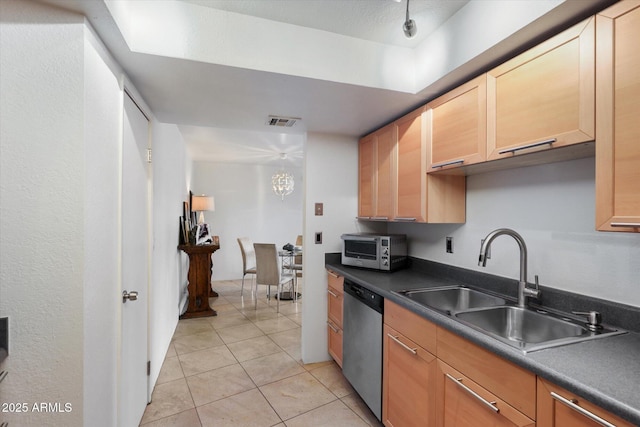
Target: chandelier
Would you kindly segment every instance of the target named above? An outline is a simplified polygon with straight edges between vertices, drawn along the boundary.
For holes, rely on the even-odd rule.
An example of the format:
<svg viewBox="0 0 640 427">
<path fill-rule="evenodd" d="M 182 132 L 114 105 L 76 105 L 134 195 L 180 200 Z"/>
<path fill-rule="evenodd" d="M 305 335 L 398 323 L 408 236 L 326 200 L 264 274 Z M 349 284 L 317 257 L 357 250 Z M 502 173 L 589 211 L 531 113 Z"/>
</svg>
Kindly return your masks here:
<svg viewBox="0 0 640 427">
<path fill-rule="evenodd" d="M 284 197 L 291 194 L 294 190 L 294 179 L 293 175 L 287 172 L 283 169 L 281 169 L 272 176 L 272 188 L 275 194 L 279 196 L 284 200 Z M 286 159 L 286 154 L 281 154 L 281 159 Z"/>
</svg>

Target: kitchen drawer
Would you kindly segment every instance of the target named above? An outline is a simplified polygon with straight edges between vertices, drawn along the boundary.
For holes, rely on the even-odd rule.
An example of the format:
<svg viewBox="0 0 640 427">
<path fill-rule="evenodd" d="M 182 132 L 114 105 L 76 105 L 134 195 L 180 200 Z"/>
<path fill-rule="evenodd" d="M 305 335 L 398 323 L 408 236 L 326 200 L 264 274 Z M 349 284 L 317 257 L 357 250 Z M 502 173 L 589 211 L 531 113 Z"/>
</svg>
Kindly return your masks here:
<svg viewBox="0 0 640 427">
<path fill-rule="evenodd" d="M 539 427 L 595 427 L 605 425 L 602 421 L 618 427 L 631 427 L 634 425 L 629 423 L 593 404 L 549 382 L 538 378 L 538 403 L 537 422 Z"/>
<path fill-rule="evenodd" d="M 342 329 L 338 327 L 329 320 L 327 321 L 328 331 L 328 352 L 340 367 L 342 367 L 343 349 L 343 336 Z"/>
<path fill-rule="evenodd" d="M 536 412 L 536 378 L 535 374 L 508 361 L 442 328 L 437 328 L 437 357 L 507 403 L 530 418 L 535 420 Z"/>
<path fill-rule="evenodd" d="M 329 279 L 328 284 L 328 318 L 336 327 L 341 328 L 343 327 L 343 287 L 344 277 L 336 275 L 336 274 L 328 270 L 328 275 Z"/>
<path fill-rule="evenodd" d="M 436 415 L 437 421 L 436 425 L 447 427 L 451 426 L 460 427 L 490 426 L 499 427 L 532 427 L 536 425 L 535 421 L 526 416 L 506 402 L 460 372 L 439 360 L 437 374 Z"/>
<path fill-rule="evenodd" d="M 432 354 L 436 354 L 436 325 L 416 314 L 386 299 L 385 298 L 384 317 L 384 323 L 402 334 Z"/>
</svg>

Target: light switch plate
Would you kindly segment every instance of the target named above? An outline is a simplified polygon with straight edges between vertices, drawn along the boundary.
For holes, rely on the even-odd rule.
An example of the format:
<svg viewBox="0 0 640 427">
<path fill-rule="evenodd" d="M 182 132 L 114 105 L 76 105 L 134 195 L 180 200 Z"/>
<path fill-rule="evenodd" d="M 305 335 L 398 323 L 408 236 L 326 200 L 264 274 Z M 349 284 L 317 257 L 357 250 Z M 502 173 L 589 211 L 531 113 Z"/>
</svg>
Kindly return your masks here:
<svg viewBox="0 0 640 427">
<path fill-rule="evenodd" d="M 322 216 L 323 214 L 323 203 L 315 203 L 315 215 L 318 216 Z"/>
<path fill-rule="evenodd" d="M 315 244 L 322 244 L 322 232 L 316 232 L 315 235 Z"/>
</svg>

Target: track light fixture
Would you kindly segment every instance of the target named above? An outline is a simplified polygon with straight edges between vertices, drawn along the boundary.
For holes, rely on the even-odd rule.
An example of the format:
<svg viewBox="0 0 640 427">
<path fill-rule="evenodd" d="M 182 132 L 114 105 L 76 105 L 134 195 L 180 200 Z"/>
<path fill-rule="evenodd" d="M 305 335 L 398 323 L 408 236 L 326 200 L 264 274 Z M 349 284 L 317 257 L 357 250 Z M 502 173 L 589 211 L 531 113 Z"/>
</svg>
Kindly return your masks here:
<svg viewBox="0 0 640 427">
<path fill-rule="evenodd" d="M 414 20 L 410 19 L 409 14 L 409 0 L 407 0 L 406 17 L 406 19 L 403 25 L 403 29 L 404 33 L 407 38 L 413 38 L 417 32 L 417 27 Z"/>
</svg>

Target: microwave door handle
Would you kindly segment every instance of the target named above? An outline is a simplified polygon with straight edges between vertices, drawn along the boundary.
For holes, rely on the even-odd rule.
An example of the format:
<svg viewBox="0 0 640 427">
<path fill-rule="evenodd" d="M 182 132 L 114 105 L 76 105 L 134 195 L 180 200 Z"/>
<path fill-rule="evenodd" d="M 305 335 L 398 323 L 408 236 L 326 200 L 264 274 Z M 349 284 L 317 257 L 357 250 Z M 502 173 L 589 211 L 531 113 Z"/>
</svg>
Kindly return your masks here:
<svg viewBox="0 0 640 427">
<path fill-rule="evenodd" d="M 363 238 L 359 237 L 355 239 L 346 239 L 344 240 L 359 241 L 366 241 L 377 242 L 378 239 L 376 238 Z"/>
</svg>

